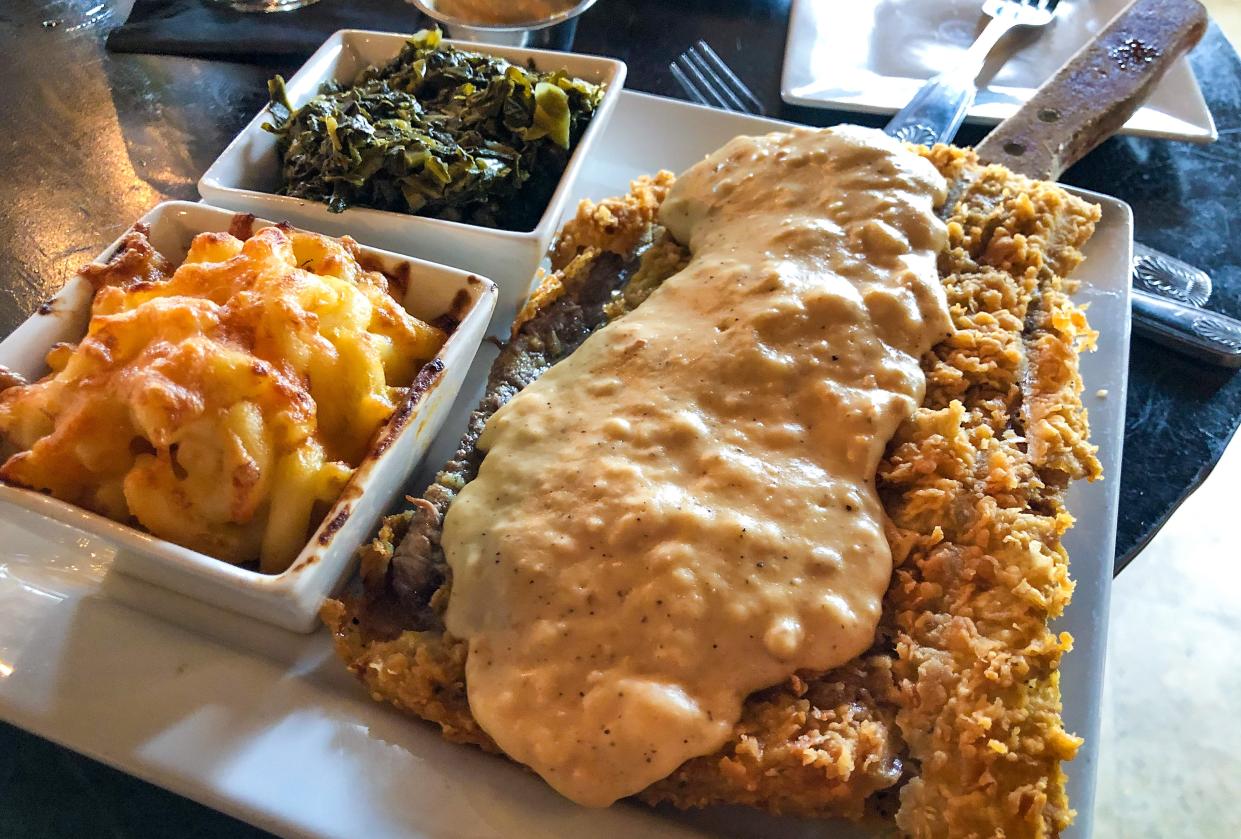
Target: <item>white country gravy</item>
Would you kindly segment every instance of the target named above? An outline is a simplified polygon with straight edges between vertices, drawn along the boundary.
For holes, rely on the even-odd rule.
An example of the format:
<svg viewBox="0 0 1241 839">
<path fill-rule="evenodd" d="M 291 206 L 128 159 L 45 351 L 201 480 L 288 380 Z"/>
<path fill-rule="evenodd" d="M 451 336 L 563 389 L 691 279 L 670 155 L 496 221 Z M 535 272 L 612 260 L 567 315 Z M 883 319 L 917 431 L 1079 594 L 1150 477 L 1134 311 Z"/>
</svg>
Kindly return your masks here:
<svg viewBox="0 0 1241 839">
<path fill-rule="evenodd" d="M 681 176 L 662 207 L 661 221 L 692 253 L 691 262 L 634 311 L 604 327 L 495 414 L 478 444 L 487 457 L 446 515 L 442 543 L 453 572 L 446 628 L 469 643 L 466 676 L 471 713 L 502 749 L 577 803 L 601 806 L 638 791 L 727 742 L 747 694 L 786 680 L 794 671 L 830 669 L 865 651 L 873 640 L 892 567 L 873 479 L 887 441 L 923 399 L 925 381 L 917 359 L 952 330 L 935 264 L 946 234 L 933 209 L 945 196 L 945 182 L 929 163 L 874 129 L 841 127 L 735 139 Z"/>
</svg>

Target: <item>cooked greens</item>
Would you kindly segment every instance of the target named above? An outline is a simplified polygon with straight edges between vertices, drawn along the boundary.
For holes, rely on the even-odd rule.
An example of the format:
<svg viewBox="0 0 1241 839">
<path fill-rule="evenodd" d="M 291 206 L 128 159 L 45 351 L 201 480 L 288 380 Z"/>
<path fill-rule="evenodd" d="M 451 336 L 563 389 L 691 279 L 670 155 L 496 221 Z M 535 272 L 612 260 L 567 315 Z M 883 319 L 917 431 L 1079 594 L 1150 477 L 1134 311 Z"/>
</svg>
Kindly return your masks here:
<svg viewBox="0 0 1241 839">
<path fill-rule="evenodd" d="M 417 33 L 390 64 L 365 70 L 353 85 L 326 82 L 317 96 L 295 111 L 290 105 L 280 76 L 269 81 L 271 121 L 263 127 L 278 136 L 282 194 L 327 202 L 333 213 L 357 205 L 517 230 L 532 230 L 543 212 L 575 147 L 603 96 L 603 88 L 559 72 L 542 72 L 517 66 L 500 58 L 443 46 L 438 29 Z"/>
</svg>

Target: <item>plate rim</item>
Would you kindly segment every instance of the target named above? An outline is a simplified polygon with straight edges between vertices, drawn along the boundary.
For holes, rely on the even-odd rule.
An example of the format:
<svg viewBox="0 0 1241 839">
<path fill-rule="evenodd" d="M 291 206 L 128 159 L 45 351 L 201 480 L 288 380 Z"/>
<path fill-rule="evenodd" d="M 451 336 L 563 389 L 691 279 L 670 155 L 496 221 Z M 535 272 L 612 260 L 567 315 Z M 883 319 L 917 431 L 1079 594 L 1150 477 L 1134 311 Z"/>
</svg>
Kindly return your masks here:
<svg viewBox="0 0 1241 839">
<path fill-rule="evenodd" d="M 0 678 L 0 718 L 147 781 L 272 831 L 286 835 L 337 836 L 321 816 L 316 827 L 314 816 L 282 809 L 283 801 L 277 797 L 257 798 L 253 789 L 244 794 L 237 793 L 234 778 L 218 776 L 211 765 L 188 769 L 184 763 L 172 766 L 160 762 L 162 754 L 146 740 L 138 746 L 108 749 L 102 740 L 89 741 L 78 723 L 54 731 L 45 724 L 51 718 L 39 707 L 31 707 L 27 696 L 15 688 L 6 691 L 7 678 Z M 138 608 L 128 596 L 117 596 L 115 591 L 100 593 L 96 590 L 114 576 L 109 574 L 103 583 L 91 582 L 92 592 L 73 596 L 77 601 L 102 600 L 107 604 L 109 620 L 120 610 L 130 613 L 122 618 L 147 634 L 154 632 L 146 623 L 158 626 L 160 646 L 169 648 L 179 636 L 197 650 L 205 645 L 239 666 L 260 667 L 273 673 L 273 685 L 283 679 L 302 680 L 282 656 L 266 652 L 260 644 L 231 643 L 226 631 L 197 632 L 168 617 L 177 604 L 150 610 L 140 603 Z M 1093 609 L 1092 622 L 1074 629 L 1074 633 L 1095 631 L 1094 638 L 1082 638 L 1097 650 L 1089 662 L 1097 675 L 1088 686 L 1093 702 L 1089 710 L 1094 722 L 1078 732 L 1087 735 L 1088 751 L 1068 767 L 1071 776 L 1080 771 L 1089 773 L 1088 796 L 1073 798 L 1078 810 L 1078 821 L 1065 836 L 1088 836 L 1093 814 L 1091 804 L 1094 794 L 1098 752 L 1098 719 L 1101 712 L 1102 669 L 1106 658 L 1106 619 L 1111 579 L 1111 553 L 1086 566 L 1101 569 L 1101 575 L 1092 579 L 1101 593 L 1093 603 L 1083 604 Z M 347 698 L 342 698 L 320 676 L 304 687 L 320 701 L 309 710 L 325 714 L 344 706 L 358 717 L 350 724 L 365 730 L 378 719 L 385 721 L 395 717 L 395 726 L 411 724 L 389 708 L 375 704 L 357 684 Z M 618 118 L 625 112 L 649 113 L 652 107 L 662 108 L 664 113 L 679 112 L 685 118 L 710 115 L 738 126 L 779 127 L 787 123 L 721 111 L 662 97 L 626 91 L 618 103 Z M 1101 489 L 1107 493 L 1109 509 L 1114 512 L 1118 497 L 1120 447 L 1123 443 L 1123 401 L 1112 413 L 1114 428 L 1109 428 L 1107 442 L 1114 450 L 1108 459 L 1118 466 Z M 664 835 L 684 835 L 695 830 L 693 822 L 670 819 L 663 814 L 649 815 L 642 809 L 643 822 Z M 1121 209 L 1120 232 L 1132 241 L 1132 218 L 1127 204 L 1115 198 L 1100 195 L 1112 206 Z M 1111 351 L 1113 356 L 1127 357 L 1129 322 L 1127 315 L 1122 320 Z M 1115 540 L 1115 519 L 1113 515 L 1103 533 L 1091 542 L 1093 548 L 1101 550 Z M 301 650 L 328 646 L 328 640 L 322 632 L 302 642 Z M 1127 370 L 1115 371 L 1119 379 L 1116 396 L 1119 402 L 1127 385 Z M 1119 285 L 1108 293 L 1124 303 L 1128 294 L 1128 282 Z M 467 755 L 472 767 L 474 759 L 484 760 L 488 757 L 449 743 L 450 748 Z M 632 818 L 632 808 L 620 808 L 619 812 L 609 814 L 608 819 Z M 331 670 L 332 681 L 345 680 L 342 667 Z M 1118 268 L 1123 254 L 1113 254 L 1107 265 Z M 610 123 L 609 130 L 620 132 L 624 119 Z M 562 808 L 553 815 L 563 825 L 577 823 L 564 821 Z M 143 582 L 122 580 L 126 586 L 150 587 Z M 597 160 L 596 166 L 609 166 L 613 161 Z M 3 635 L 0 633 L 0 652 L 5 652 Z M 291 713 L 307 710 L 299 706 L 287 710 Z M 470 396 L 469 388 L 463 388 L 462 399 Z M 1101 441 L 1104 436 L 1100 428 L 1094 439 Z M 821 831 L 825 822 L 816 822 L 814 827 Z M 370 736 L 382 741 L 382 731 Z M 1088 197 L 1095 195 L 1082 190 L 1075 191 Z M 573 198 L 580 197 L 580 189 L 574 189 Z M 582 818 L 596 819 L 593 811 Z M 394 826 L 400 824 L 395 817 L 388 823 Z M 38 647 L 38 640 L 29 642 L 30 647 Z M 6 569 L 0 556 L 0 573 Z M 436 743 L 439 735 L 427 733 Z M 183 757 L 177 758 L 191 762 L 194 756 Z M 60 686 L 60 682 L 54 674 L 51 678 Z M 608 173 L 609 184 L 615 174 Z M 614 825 L 621 821 L 603 821 Z M 246 744 L 253 745 L 253 736 Z M 1081 584 L 1080 571 L 1076 577 Z M 597 170 L 587 166 L 588 172 Z"/>
</svg>

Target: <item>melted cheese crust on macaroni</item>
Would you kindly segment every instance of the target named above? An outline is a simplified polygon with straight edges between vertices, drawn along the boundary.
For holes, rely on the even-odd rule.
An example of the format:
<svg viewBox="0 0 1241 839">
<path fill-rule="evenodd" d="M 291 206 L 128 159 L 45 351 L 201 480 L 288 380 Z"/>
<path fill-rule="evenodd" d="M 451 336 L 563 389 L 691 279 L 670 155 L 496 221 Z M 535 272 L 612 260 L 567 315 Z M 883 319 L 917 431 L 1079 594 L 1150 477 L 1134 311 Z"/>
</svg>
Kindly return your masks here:
<svg viewBox="0 0 1241 839">
<path fill-rule="evenodd" d="M 225 232 L 196 236 L 184 263 L 176 270 L 154 250 L 141 229 L 132 232 L 113 262 L 81 272 L 96 288 L 87 335 L 77 346 L 59 345 L 47 355 L 51 373 L 41 381 L 0 392 L 0 437 L 9 456 L 0 468 L 0 480 L 41 491 L 119 521 L 136 523 L 155 535 L 235 564 L 258 560 L 262 572 L 285 571 L 366 454 L 370 442 L 424 362 L 433 357 L 446 338 L 443 332 L 413 317 L 390 295 L 385 275 L 361 268 L 354 242 L 269 226 L 244 241 Z"/>
<path fill-rule="evenodd" d="M 946 183 L 930 163 L 876 130 L 845 126 L 735 139 L 679 178 L 662 205 L 660 220 L 692 253 L 691 261 L 632 312 L 610 323 L 496 412 L 477 443 L 487 456 L 447 512 L 441 542 L 453 573 L 445 626 L 469 644 L 465 668 L 470 710 L 495 744 L 577 802 L 601 807 L 665 777 L 688 759 L 716 751 L 732 734 L 746 696 L 803 670 L 828 671 L 872 645 L 893 567 L 873 478 L 887 442 L 924 399 L 921 355 L 953 331 L 935 262 L 947 235 L 933 208 L 945 199 Z"/>
</svg>

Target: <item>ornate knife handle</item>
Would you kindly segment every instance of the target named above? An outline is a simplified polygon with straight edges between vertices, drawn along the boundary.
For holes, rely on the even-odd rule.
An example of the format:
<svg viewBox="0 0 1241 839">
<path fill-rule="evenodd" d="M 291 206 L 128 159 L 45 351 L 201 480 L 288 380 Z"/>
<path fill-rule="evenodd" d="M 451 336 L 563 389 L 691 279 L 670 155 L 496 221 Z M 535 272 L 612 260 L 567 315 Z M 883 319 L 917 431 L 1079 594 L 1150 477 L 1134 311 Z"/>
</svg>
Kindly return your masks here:
<svg viewBox="0 0 1241 839">
<path fill-rule="evenodd" d="M 1132 291 L 1133 322 L 1135 330 L 1166 346 L 1183 353 L 1224 367 L 1241 368 L 1241 321 L 1233 318 L 1153 294 L 1135 287 Z"/>
<path fill-rule="evenodd" d="M 1210 297 L 1213 289 L 1212 280 L 1206 272 L 1177 258 L 1135 241 L 1132 271 L 1134 287 L 1196 306 L 1203 306 Z"/>
</svg>

